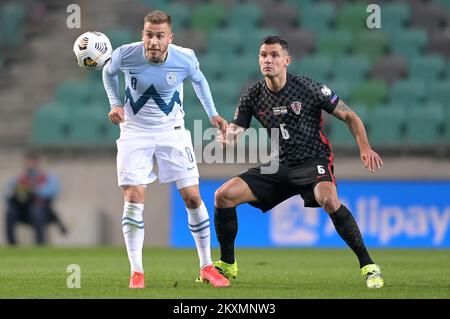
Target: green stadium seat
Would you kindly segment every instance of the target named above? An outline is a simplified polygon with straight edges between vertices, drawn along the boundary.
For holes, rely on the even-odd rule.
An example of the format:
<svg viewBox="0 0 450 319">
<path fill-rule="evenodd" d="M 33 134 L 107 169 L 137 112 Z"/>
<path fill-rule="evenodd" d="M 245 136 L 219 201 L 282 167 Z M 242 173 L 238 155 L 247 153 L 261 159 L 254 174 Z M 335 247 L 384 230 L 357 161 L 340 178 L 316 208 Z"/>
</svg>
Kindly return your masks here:
<svg viewBox="0 0 450 319">
<path fill-rule="evenodd" d="M 446 115 L 445 113 L 444 131 L 444 141 L 446 145 L 450 145 L 450 113 L 447 109 Z"/>
<path fill-rule="evenodd" d="M 350 31 L 356 33 L 367 30 L 366 22 L 368 15 L 367 10 L 367 5 L 363 4 L 358 4 L 348 4 L 341 7 L 337 14 L 336 22 L 338 29 L 342 29 Z"/>
<path fill-rule="evenodd" d="M 318 82 L 327 82 L 330 76 L 332 65 L 332 61 L 328 56 L 320 55 L 313 55 L 311 56 L 306 56 L 300 59 L 299 63 L 293 64 L 293 72 L 298 74 L 305 75 L 310 77 L 314 80 Z"/>
<path fill-rule="evenodd" d="M 87 105 L 89 108 L 94 107 L 101 106 L 101 109 L 106 110 L 107 110 L 109 105 L 109 101 L 105 90 L 102 81 L 96 81 L 94 82 L 89 82 L 90 88 L 89 94 L 88 97 L 88 105 Z M 120 96 L 124 97 L 124 93 L 123 84 L 119 85 L 120 91 Z"/>
<path fill-rule="evenodd" d="M 368 138 L 372 145 L 376 147 L 397 147 L 403 145 L 404 141 L 403 131 L 404 127 L 404 113 L 402 109 L 396 108 L 391 108 L 379 106 L 380 107 L 373 108 L 368 119 Z"/>
<path fill-rule="evenodd" d="M 208 53 L 217 55 L 222 56 L 232 56 L 236 54 L 240 50 L 244 43 L 243 42 L 241 31 L 232 28 L 230 29 L 221 29 L 211 33 L 208 43 Z"/>
<path fill-rule="evenodd" d="M 421 104 L 425 97 L 425 82 L 415 79 L 411 79 L 409 80 L 404 80 L 395 82 L 392 87 L 389 93 L 390 94 L 389 99 L 390 104 L 400 108 L 408 108 L 412 105 Z"/>
<path fill-rule="evenodd" d="M 330 30 L 330 26 L 334 23 L 335 13 L 335 6 L 330 3 L 318 3 L 310 5 L 303 5 L 299 8 L 300 20 L 301 27 L 313 31 L 318 34 L 327 34 Z"/>
<path fill-rule="evenodd" d="M 313 5 L 316 0 L 302 0 L 301 3 L 297 0 L 283 0 L 287 3 L 298 6 L 300 8 L 302 6 L 309 6 Z"/>
<path fill-rule="evenodd" d="M 317 50 L 319 54 L 325 54 L 333 58 L 339 58 L 348 54 L 352 45 L 353 38 L 351 32 L 346 30 L 334 30 L 329 33 L 322 34 L 318 35 L 317 40 Z"/>
<path fill-rule="evenodd" d="M 422 56 L 428 41 L 426 32 L 422 29 L 417 29 L 411 28 L 400 31 L 391 34 L 391 51 L 396 54 L 403 56 L 408 60 L 415 57 L 420 57 Z"/>
<path fill-rule="evenodd" d="M 343 81 L 337 80 L 331 80 L 327 82 L 323 84 L 325 84 L 339 96 L 343 101 L 348 102 L 349 102 L 351 97 L 351 93 L 355 85 L 355 84 Z"/>
<path fill-rule="evenodd" d="M 445 7 L 450 10 L 450 0 L 432 0 L 432 3 L 440 5 Z"/>
<path fill-rule="evenodd" d="M 250 30 L 243 35 L 245 44 L 243 48 L 244 54 L 246 54 L 258 56 L 262 39 L 269 35 L 277 35 L 278 33 L 275 29 L 269 28 L 260 28 L 262 29 Z"/>
<path fill-rule="evenodd" d="M 432 0 L 433 5 L 434 4 L 437 4 L 442 6 L 446 8 L 448 10 L 450 10 L 450 0 Z"/>
<path fill-rule="evenodd" d="M 220 55 L 214 54 L 205 54 L 207 55 L 200 56 L 198 57 L 200 68 L 201 70 L 209 81 L 214 81 L 219 78 L 223 77 L 223 75 L 224 69 L 222 64 L 223 60 Z"/>
<path fill-rule="evenodd" d="M 185 113 L 185 118 L 190 121 L 190 125 L 186 120 L 186 127 L 192 128 L 193 122 L 196 119 L 207 120 L 206 124 L 209 125 L 209 121 L 208 116 L 201 103 L 197 97 L 193 88 L 189 82 L 184 85 L 184 94 L 183 109 Z M 219 95 L 215 94 L 216 90 L 221 90 L 220 84 L 219 87 L 215 86 L 211 89 L 212 91 L 213 99 L 217 110 L 221 115 L 228 106 L 233 104 L 230 100 L 229 104 L 223 103 L 219 93 Z M 237 103 L 237 100 L 233 102 Z"/>
<path fill-rule="evenodd" d="M 222 117 L 224 117 L 228 122 L 233 121 L 236 110 L 238 104 L 238 100 L 236 100 L 236 103 L 220 109 L 220 113 Z"/>
<path fill-rule="evenodd" d="M 120 136 L 120 129 L 119 125 L 116 125 L 111 122 L 108 117 L 108 114 L 110 110 L 108 106 L 103 103 L 94 103 L 91 106 L 91 112 L 93 112 L 98 121 L 97 125 L 98 125 L 100 134 L 99 139 L 100 146 L 109 147 L 115 147 L 115 142 Z"/>
<path fill-rule="evenodd" d="M 242 54 L 235 56 L 234 61 L 223 68 L 223 79 L 226 81 L 231 81 L 236 83 L 236 87 L 239 89 L 250 81 L 260 76 L 260 73 L 258 61 L 258 56 L 255 54 Z"/>
<path fill-rule="evenodd" d="M 360 82 L 365 80 L 368 74 L 370 67 L 370 63 L 369 59 L 365 56 L 346 56 L 336 60 L 332 68 L 333 80 L 338 81 L 342 81 L 356 85 Z"/>
<path fill-rule="evenodd" d="M 211 91 L 216 105 L 223 107 L 231 107 L 234 105 L 236 105 L 241 93 L 241 85 L 233 80 L 223 80 L 221 81 L 217 81 L 213 83 L 210 83 Z"/>
<path fill-rule="evenodd" d="M 387 52 L 389 44 L 389 39 L 388 34 L 382 31 L 376 31 L 373 30 L 361 32 L 357 35 L 355 40 L 353 43 L 353 51 L 357 54 L 367 56 L 372 62 L 380 56 Z"/>
<path fill-rule="evenodd" d="M 324 116 L 324 121 L 325 125 L 324 129 L 326 136 L 330 142 L 333 149 L 343 147 L 347 148 L 351 147 L 354 142 L 354 139 L 346 123 L 328 114 Z"/>
<path fill-rule="evenodd" d="M 332 116 L 326 116 L 327 124 L 329 131 L 329 139 L 333 146 L 344 147 L 348 147 L 355 146 L 355 140 L 349 128 L 346 123 Z M 354 110 L 364 123 L 366 123 L 368 118 L 368 108 L 363 105 L 359 105 L 351 108 Z"/>
<path fill-rule="evenodd" d="M 104 142 L 103 135 L 106 127 L 101 127 L 106 117 L 105 113 L 101 109 L 93 108 L 72 108 L 66 112 L 71 115 L 71 118 L 69 136 L 65 142 L 73 146 L 99 146 Z"/>
<path fill-rule="evenodd" d="M 450 79 L 445 81 L 440 81 L 434 82 L 428 87 L 427 94 L 426 98 L 429 103 L 433 103 L 442 105 L 448 109 L 449 111 L 450 109 Z"/>
<path fill-rule="evenodd" d="M 169 12 L 168 11 L 168 9 L 173 0 L 140 0 L 140 2 L 146 5 L 152 9 L 155 10 L 161 10 Z"/>
<path fill-rule="evenodd" d="M 428 55 L 423 57 L 411 58 L 409 65 L 409 77 L 421 80 L 427 83 L 434 82 L 438 80 L 444 76 L 445 72 L 445 63 L 442 57 L 437 55 Z"/>
<path fill-rule="evenodd" d="M 189 23 L 190 13 L 191 15 L 191 10 L 186 4 L 178 2 L 171 2 L 167 7 L 167 12 L 171 15 L 172 21 L 172 30 L 176 33 L 182 31 Z"/>
<path fill-rule="evenodd" d="M 263 18 L 263 11 L 261 7 L 257 3 L 253 2 L 248 2 L 237 5 L 234 5 L 231 10 L 230 16 L 228 22 L 228 27 L 237 29 L 241 32 L 249 32 L 249 30 L 253 30 L 259 28 L 260 23 Z"/>
<path fill-rule="evenodd" d="M 359 104 L 366 105 L 369 107 L 373 107 L 385 103 L 388 94 L 388 90 L 387 86 L 384 82 L 373 80 L 364 82 L 356 86 L 353 90 L 351 96 L 351 104 Z"/>
<path fill-rule="evenodd" d="M 57 89 L 56 92 L 56 100 L 60 105 L 79 108 L 88 106 L 90 98 L 90 96 L 93 92 L 90 85 L 88 81 L 81 81 L 71 80 L 63 82 Z"/>
<path fill-rule="evenodd" d="M 114 29 L 106 30 L 105 35 L 107 35 L 110 40 L 113 49 L 115 49 L 125 44 L 132 43 L 132 42 L 141 41 L 141 37 L 130 30 L 125 28 L 118 28 Z"/>
<path fill-rule="evenodd" d="M 1 40 L 0 47 L 17 47 L 21 45 L 24 41 L 24 33 L 23 29 L 26 12 L 25 8 L 23 4 L 15 3 L 11 1 L 7 3 L 0 7 L 0 28 L 2 36 Z"/>
<path fill-rule="evenodd" d="M 400 31 L 406 28 L 406 25 L 410 17 L 410 12 L 411 10 L 409 5 L 405 3 L 387 3 L 382 5 L 381 16 L 381 28 L 390 34 Z"/>
<path fill-rule="evenodd" d="M 193 28 L 201 30 L 207 34 L 209 34 L 216 29 L 223 23 L 225 22 L 226 15 L 226 11 L 223 5 L 216 3 L 205 3 L 195 7 L 190 18 L 190 24 Z"/>
<path fill-rule="evenodd" d="M 197 97 L 195 91 L 193 87 L 189 81 L 185 81 L 184 83 L 183 90 L 183 108 L 185 112 L 189 109 L 200 103 L 200 102 Z"/>
<path fill-rule="evenodd" d="M 208 116 L 203 108 L 200 103 L 195 105 L 191 105 L 185 108 L 185 125 L 186 129 L 190 131 L 193 139 L 194 137 L 199 138 L 197 135 L 199 131 L 199 126 L 197 126 L 197 130 L 195 130 L 195 125 L 200 125 L 197 123 L 201 123 L 201 127 L 202 129 L 201 134 L 203 134 L 204 130 L 210 127 L 212 127 L 209 120 Z M 207 141 L 203 141 L 204 144 Z"/>
<path fill-rule="evenodd" d="M 441 143 L 443 135 L 444 113 L 442 106 L 438 105 L 429 105 L 423 108 L 423 106 L 412 108 L 408 111 L 406 125 L 406 141 L 408 145 L 413 146 L 437 145 Z"/>
<path fill-rule="evenodd" d="M 69 114 L 67 113 L 65 108 L 61 107 L 54 103 L 41 106 L 36 112 L 33 119 L 31 140 L 32 144 L 42 146 L 63 146 L 69 133 L 69 122 L 72 121 Z"/>
</svg>

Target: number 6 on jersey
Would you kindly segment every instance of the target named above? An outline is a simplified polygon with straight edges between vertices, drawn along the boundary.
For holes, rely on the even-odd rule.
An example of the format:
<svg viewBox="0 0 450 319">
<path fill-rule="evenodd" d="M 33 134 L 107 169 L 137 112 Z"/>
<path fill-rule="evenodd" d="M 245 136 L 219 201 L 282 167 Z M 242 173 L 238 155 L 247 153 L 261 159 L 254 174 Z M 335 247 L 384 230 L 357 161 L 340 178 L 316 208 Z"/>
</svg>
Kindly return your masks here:
<svg viewBox="0 0 450 319">
<path fill-rule="evenodd" d="M 287 129 L 286 130 L 286 125 L 287 124 L 284 123 L 280 124 L 280 128 L 283 139 L 289 139 L 289 133 Z"/>
</svg>

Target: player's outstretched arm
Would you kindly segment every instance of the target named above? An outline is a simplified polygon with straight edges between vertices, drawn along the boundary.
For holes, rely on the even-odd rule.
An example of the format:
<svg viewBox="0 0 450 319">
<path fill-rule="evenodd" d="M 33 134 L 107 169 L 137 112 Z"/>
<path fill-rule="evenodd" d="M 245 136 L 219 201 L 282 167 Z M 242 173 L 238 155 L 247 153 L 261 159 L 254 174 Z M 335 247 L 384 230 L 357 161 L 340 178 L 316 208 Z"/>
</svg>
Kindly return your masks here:
<svg viewBox="0 0 450 319">
<path fill-rule="evenodd" d="M 239 139 L 240 136 L 244 133 L 245 129 L 233 123 L 231 123 L 227 128 L 225 132 L 223 132 L 220 130 L 217 132 L 216 141 L 224 146 L 233 145 L 235 145 Z"/>
<path fill-rule="evenodd" d="M 357 143 L 359 147 L 360 153 L 360 157 L 365 167 L 372 173 L 380 169 L 383 164 L 381 157 L 374 151 L 372 149 L 369 143 L 364 125 L 362 121 L 356 113 L 351 109 L 341 100 L 340 100 L 332 114 L 336 117 L 343 121 L 347 124 Z"/>
</svg>

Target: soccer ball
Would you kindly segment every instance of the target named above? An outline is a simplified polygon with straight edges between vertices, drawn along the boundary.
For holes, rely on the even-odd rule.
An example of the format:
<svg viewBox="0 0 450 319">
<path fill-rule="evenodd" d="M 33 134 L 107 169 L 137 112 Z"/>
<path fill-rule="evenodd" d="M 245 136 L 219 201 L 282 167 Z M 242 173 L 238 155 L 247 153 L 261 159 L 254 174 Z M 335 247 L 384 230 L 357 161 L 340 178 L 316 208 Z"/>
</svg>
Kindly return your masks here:
<svg viewBox="0 0 450 319">
<path fill-rule="evenodd" d="M 91 70 L 98 70 L 102 68 L 110 59 L 112 54 L 112 47 L 109 38 L 104 34 L 100 32 L 94 31 L 90 31 L 84 33 L 77 38 L 74 44 L 73 48 L 76 58 L 78 65 L 83 68 Z"/>
</svg>

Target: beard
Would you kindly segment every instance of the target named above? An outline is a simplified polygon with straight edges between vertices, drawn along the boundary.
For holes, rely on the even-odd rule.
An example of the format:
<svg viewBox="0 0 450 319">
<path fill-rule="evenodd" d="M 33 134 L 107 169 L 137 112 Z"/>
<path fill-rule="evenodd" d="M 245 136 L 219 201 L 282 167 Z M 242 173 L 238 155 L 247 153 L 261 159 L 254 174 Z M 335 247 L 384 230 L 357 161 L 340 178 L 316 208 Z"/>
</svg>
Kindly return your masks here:
<svg viewBox="0 0 450 319">
<path fill-rule="evenodd" d="M 161 50 L 157 51 L 156 53 L 160 54 L 156 56 L 152 54 L 152 51 L 147 50 L 146 53 L 146 57 L 150 62 L 155 63 L 161 63 L 165 61 L 167 56 L 167 48 L 164 52 Z M 164 53 L 161 53 L 162 52 Z"/>
</svg>

